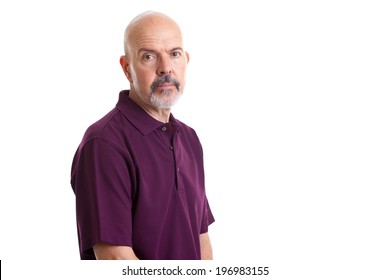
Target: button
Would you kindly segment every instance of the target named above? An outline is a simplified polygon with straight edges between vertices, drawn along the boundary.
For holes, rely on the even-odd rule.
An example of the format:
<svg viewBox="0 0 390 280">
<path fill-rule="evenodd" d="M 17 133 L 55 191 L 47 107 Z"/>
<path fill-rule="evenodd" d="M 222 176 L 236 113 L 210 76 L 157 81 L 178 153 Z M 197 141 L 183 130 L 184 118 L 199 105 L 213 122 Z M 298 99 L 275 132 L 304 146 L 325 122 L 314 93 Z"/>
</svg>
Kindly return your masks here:
<svg viewBox="0 0 390 280">
<path fill-rule="evenodd" d="M 177 168 L 177 172 L 179 173 L 180 172 L 180 168 Z"/>
<path fill-rule="evenodd" d="M 169 148 L 172 152 L 174 148 L 172 147 L 174 146 L 170 146 Z"/>
<path fill-rule="evenodd" d="M 164 126 L 160 129 L 164 132 L 167 131 L 167 127 Z"/>
</svg>

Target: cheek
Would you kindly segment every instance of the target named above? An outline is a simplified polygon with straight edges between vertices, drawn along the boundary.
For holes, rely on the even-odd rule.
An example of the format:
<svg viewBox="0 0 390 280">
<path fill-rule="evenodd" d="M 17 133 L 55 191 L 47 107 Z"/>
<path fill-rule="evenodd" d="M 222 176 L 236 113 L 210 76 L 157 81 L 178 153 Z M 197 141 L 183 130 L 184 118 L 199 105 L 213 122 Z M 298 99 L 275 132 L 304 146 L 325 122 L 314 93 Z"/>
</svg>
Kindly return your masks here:
<svg viewBox="0 0 390 280">
<path fill-rule="evenodd" d="M 150 73 L 147 72 L 149 71 L 142 71 L 139 69 L 134 70 L 133 68 L 132 75 L 133 79 L 133 83 L 138 87 L 149 87 L 153 81 L 153 78 Z"/>
<path fill-rule="evenodd" d="M 183 67 L 179 70 L 178 77 L 182 83 L 184 83 L 186 78 L 186 67 Z"/>
</svg>

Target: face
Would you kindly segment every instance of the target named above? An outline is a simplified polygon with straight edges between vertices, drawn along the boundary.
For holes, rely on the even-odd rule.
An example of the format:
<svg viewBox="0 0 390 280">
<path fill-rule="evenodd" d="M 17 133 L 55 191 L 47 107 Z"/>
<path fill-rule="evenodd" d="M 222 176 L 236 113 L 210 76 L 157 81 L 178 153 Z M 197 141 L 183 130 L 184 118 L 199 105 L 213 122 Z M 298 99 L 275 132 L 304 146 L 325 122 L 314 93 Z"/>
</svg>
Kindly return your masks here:
<svg viewBox="0 0 390 280">
<path fill-rule="evenodd" d="M 187 53 L 183 49 L 181 32 L 175 23 L 165 19 L 158 18 L 142 22 L 131 33 L 129 39 L 129 51 L 126 57 L 128 70 L 128 78 L 130 82 L 130 90 L 136 94 L 138 98 L 144 105 L 159 109 L 170 109 L 176 102 L 182 94 L 184 88 L 185 82 L 186 69 L 189 58 Z"/>
</svg>

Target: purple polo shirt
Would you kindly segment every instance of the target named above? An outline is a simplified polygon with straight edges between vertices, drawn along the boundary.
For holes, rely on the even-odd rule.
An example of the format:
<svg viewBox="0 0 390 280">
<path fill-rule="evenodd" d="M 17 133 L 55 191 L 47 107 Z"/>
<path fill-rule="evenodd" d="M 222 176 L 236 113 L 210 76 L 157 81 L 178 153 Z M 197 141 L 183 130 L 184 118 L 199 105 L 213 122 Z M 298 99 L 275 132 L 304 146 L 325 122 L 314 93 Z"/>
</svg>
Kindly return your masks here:
<svg viewBox="0 0 390 280">
<path fill-rule="evenodd" d="M 176 119 L 171 114 L 169 123 L 163 123 L 154 119 L 129 98 L 129 91 L 122 91 L 119 95 L 119 100 L 115 108 L 101 119 L 88 128 L 73 159 L 71 175 L 71 184 L 76 196 L 77 227 L 81 259 L 95 259 L 92 247 L 99 241 L 132 247 L 138 258 L 146 260 L 193 259 L 200 259 L 199 235 L 208 231 L 208 227 L 214 220 L 205 192 L 202 146 L 194 130 Z"/>
</svg>

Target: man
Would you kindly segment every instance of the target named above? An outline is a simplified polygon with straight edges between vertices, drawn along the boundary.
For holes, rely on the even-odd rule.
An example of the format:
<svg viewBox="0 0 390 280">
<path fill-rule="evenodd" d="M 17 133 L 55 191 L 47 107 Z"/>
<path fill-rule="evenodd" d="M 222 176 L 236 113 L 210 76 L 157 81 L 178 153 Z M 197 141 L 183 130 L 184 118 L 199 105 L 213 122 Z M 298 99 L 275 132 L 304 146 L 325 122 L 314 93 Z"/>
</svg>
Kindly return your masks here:
<svg viewBox="0 0 390 280">
<path fill-rule="evenodd" d="M 212 259 L 212 250 L 207 227 L 214 221 L 205 192 L 202 147 L 194 130 L 173 117 L 171 109 L 183 92 L 189 55 L 183 48 L 182 35 L 179 27 L 172 19 L 162 13 L 148 12 L 138 16 L 131 21 L 125 32 L 125 55 L 120 58 L 120 63 L 125 74 L 130 83 L 130 90 L 120 91 L 118 103 L 115 108 L 100 120 L 88 128 L 72 162 L 71 182 L 76 198 L 77 225 L 81 259 Z"/>
</svg>

